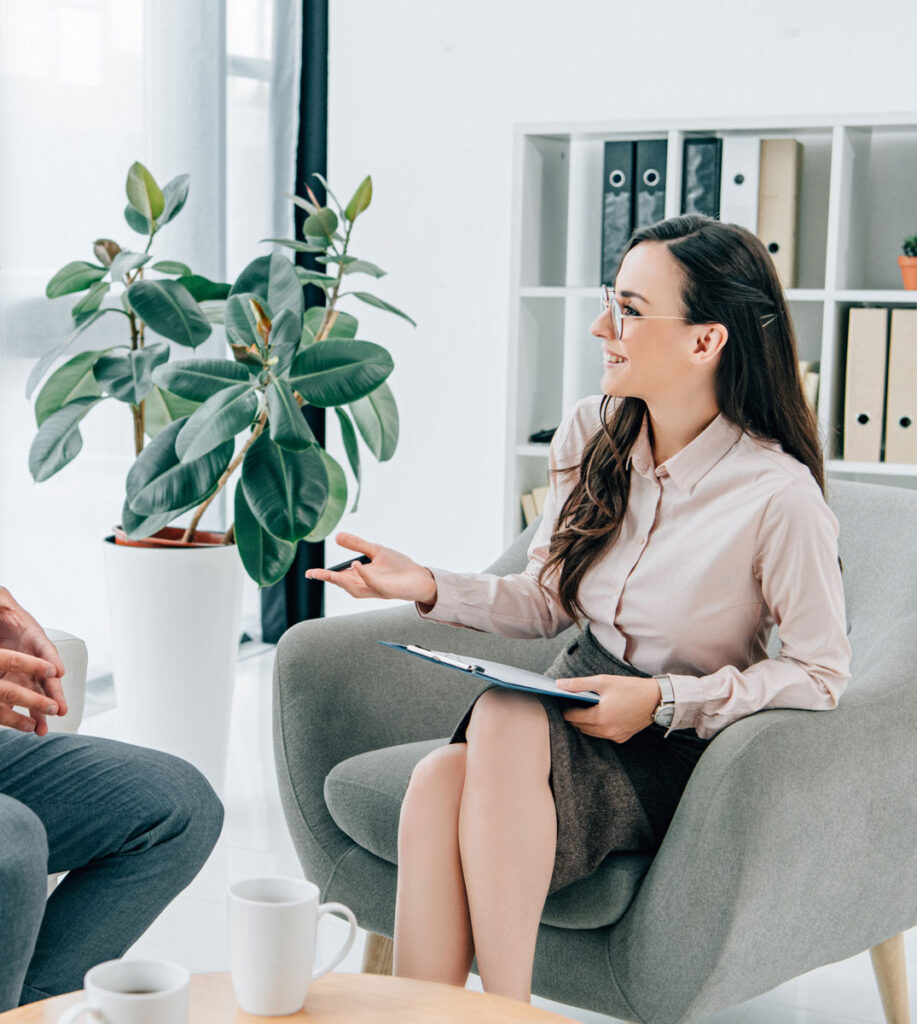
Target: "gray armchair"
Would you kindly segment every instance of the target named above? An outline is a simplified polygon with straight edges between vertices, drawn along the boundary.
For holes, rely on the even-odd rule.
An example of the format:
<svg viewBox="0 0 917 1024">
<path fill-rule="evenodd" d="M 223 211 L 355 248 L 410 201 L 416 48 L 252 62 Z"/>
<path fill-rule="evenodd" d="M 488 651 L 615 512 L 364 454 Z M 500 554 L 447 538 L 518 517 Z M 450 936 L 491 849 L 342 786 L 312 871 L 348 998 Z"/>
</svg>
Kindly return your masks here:
<svg viewBox="0 0 917 1024">
<path fill-rule="evenodd" d="M 851 682 L 838 707 L 828 712 L 781 709 L 762 711 L 733 724 L 716 736 L 694 770 L 660 850 L 651 857 L 610 855 L 594 874 L 547 898 L 536 948 L 532 990 L 545 998 L 647 1024 L 690 1021 L 763 993 L 800 974 L 870 949 L 889 1022 L 908 1021 L 903 931 L 917 924 L 917 668 L 917 493 L 906 489 L 831 480 L 828 499 L 838 519 L 853 660 Z M 480 684 L 376 644 L 383 639 L 465 652 L 543 672 L 576 628 L 549 639 L 519 640 L 423 621 L 408 604 L 392 608 L 300 623 L 283 635 L 276 653 L 274 684 L 275 757 L 285 815 L 306 875 L 320 886 L 322 900 L 342 901 L 353 909 L 362 928 L 385 938 L 393 934 L 399 810 L 414 764 L 446 739 Z M 501 575 L 522 570 L 534 522 L 487 571 Z M 769 654 L 780 649 L 775 629 Z M 374 956 L 384 943 L 374 938 Z"/>
</svg>

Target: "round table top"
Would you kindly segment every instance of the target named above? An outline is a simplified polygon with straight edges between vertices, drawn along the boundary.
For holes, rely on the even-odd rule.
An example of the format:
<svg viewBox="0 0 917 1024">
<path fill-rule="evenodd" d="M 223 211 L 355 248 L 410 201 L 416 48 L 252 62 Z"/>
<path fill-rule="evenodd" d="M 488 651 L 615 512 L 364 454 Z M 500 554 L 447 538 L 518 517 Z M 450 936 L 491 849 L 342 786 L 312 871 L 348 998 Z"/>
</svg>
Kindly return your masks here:
<svg viewBox="0 0 917 1024">
<path fill-rule="evenodd" d="M 251 1016 L 239 1009 L 234 998 L 230 975 L 226 973 L 192 974 L 190 993 L 190 1019 L 193 1024 L 240 1024 L 247 1021 L 264 1023 L 269 1020 L 315 1024 L 342 1024 L 348 1022 L 371 1021 L 375 1024 L 409 1024 L 433 1021 L 442 1024 L 473 1021 L 477 1024 L 568 1024 L 571 1019 L 506 997 L 478 992 L 439 983 L 374 974 L 330 973 L 310 984 L 304 1009 L 295 1014 L 274 1018 Z M 0 1015 L 3 1024 L 54 1024 L 65 1008 L 81 1000 L 81 991 L 31 1003 Z"/>
</svg>

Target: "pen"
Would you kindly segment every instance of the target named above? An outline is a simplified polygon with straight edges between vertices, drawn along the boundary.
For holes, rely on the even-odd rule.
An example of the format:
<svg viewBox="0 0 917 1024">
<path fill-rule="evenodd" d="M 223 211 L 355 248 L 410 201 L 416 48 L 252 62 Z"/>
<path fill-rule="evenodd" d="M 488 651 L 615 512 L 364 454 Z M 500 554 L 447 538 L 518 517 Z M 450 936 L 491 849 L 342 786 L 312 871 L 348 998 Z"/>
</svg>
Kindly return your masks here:
<svg viewBox="0 0 917 1024">
<path fill-rule="evenodd" d="M 327 568 L 327 571 L 334 572 L 340 572 L 345 571 L 350 568 L 353 562 L 356 561 L 362 564 L 370 564 L 372 560 L 369 556 L 361 555 L 347 560 L 333 566 Z"/>
</svg>

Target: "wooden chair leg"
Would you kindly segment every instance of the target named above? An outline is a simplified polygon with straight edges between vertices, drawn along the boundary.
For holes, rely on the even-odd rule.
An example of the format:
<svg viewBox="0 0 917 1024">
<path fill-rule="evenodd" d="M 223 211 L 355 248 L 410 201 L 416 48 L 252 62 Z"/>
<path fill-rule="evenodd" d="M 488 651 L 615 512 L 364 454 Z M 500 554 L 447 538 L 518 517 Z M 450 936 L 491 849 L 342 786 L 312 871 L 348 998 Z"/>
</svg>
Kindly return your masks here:
<svg viewBox="0 0 917 1024">
<path fill-rule="evenodd" d="M 910 1024 L 910 1019 L 905 950 L 903 933 L 899 933 L 870 949 L 870 954 L 887 1024 Z"/>
<path fill-rule="evenodd" d="M 383 975 L 391 975 L 393 963 L 393 942 L 390 938 L 371 932 L 367 935 L 364 953 L 362 972 Z"/>
</svg>

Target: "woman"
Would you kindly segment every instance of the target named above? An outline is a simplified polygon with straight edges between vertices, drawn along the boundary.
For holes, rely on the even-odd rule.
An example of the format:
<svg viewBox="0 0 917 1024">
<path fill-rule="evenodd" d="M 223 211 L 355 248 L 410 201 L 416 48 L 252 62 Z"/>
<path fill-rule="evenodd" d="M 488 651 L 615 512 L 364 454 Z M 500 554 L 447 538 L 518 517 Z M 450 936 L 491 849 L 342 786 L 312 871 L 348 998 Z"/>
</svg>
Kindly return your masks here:
<svg viewBox="0 0 917 1024">
<path fill-rule="evenodd" d="M 475 953 L 484 990 L 529 1001 L 536 936 L 546 895 L 592 873 L 608 853 L 658 850 L 692 770 L 714 735 L 738 719 L 764 708 L 833 709 L 848 682 L 850 658 L 835 518 L 825 501 L 822 456 L 816 421 L 802 391 L 792 322 L 772 260 L 751 231 L 697 215 L 662 220 L 633 234 L 591 333 L 602 341 L 605 363 L 600 395 L 583 399 L 563 418 L 550 446 L 549 492 L 525 572 L 505 577 L 429 569 L 388 548 L 342 533 L 338 542 L 373 559 L 344 571 L 311 570 L 307 575 L 334 583 L 354 596 L 414 599 L 421 617 L 514 637 L 553 636 L 585 618 L 586 627 L 545 672 L 570 691 L 595 690 L 602 698 L 595 706 L 492 687 L 474 700 L 450 740 L 416 765 L 400 814 L 394 973 L 464 985 Z M 782 645 L 780 657 L 768 660 L 765 646 L 776 622 Z"/>
</svg>

